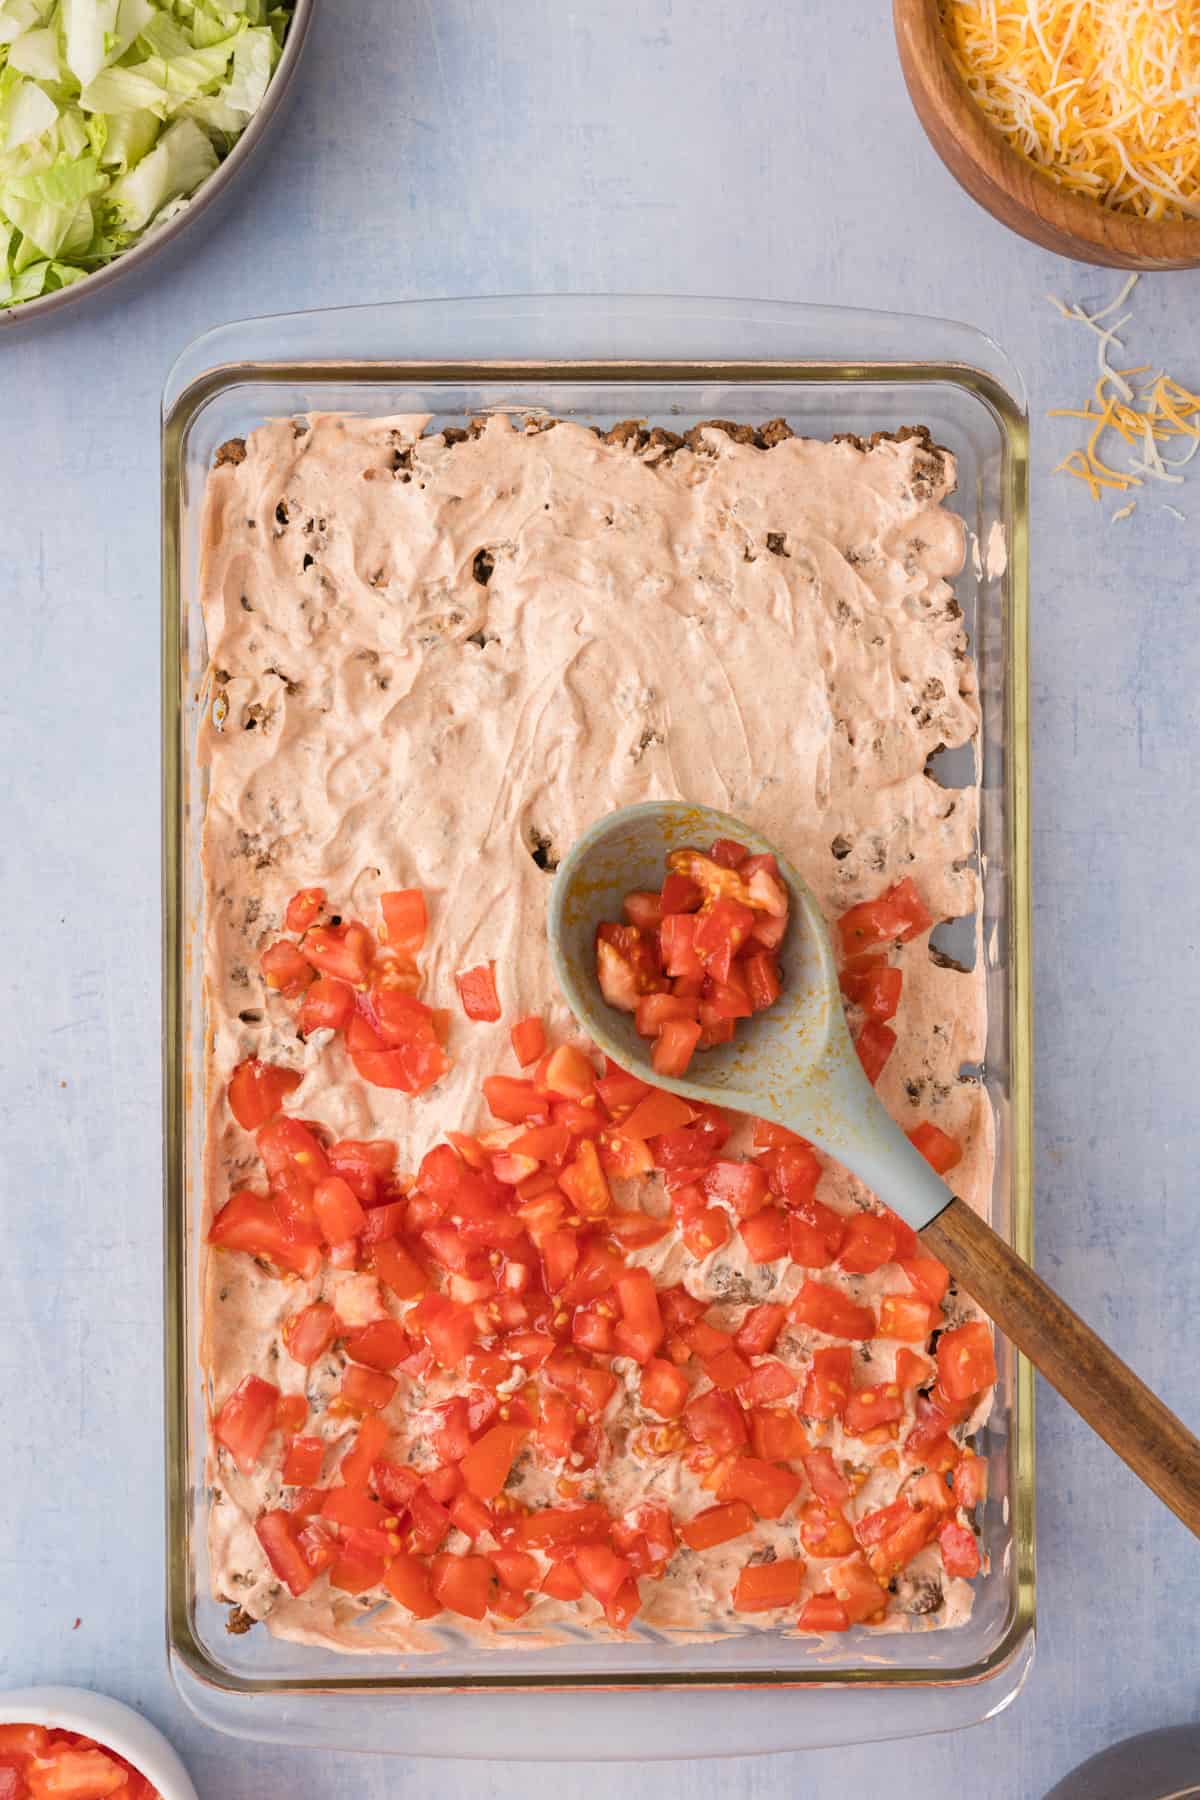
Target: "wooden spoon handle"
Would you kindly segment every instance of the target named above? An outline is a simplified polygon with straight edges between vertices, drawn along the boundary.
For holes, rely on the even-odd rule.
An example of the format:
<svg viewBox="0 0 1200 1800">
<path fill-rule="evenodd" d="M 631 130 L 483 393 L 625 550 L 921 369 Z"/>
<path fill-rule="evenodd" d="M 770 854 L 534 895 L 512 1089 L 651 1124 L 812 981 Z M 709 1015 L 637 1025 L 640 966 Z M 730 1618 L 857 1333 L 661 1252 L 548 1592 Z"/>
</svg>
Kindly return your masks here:
<svg viewBox="0 0 1200 1800">
<path fill-rule="evenodd" d="M 922 1241 L 1098 1434 L 1195 1535 L 1200 1536 L 1200 1443 L 1114 1352 L 1055 1294 L 1009 1245 L 964 1203 L 956 1199 L 920 1233 Z"/>
</svg>

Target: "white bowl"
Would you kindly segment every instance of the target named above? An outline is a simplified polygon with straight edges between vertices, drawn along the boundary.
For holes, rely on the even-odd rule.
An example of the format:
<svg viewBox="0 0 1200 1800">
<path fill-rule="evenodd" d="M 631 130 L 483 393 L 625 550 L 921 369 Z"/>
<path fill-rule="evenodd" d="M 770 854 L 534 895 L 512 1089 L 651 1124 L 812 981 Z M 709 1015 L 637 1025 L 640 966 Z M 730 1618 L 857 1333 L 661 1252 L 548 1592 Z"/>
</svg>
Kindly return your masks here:
<svg viewBox="0 0 1200 1800">
<path fill-rule="evenodd" d="M 0 1724 L 29 1723 L 85 1735 L 127 1759 L 155 1787 L 164 1800 L 198 1800 L 197 1792 L 176 1752 L 166 1738 L 138 1712 L 112 1698 L 83 1689 L 67 1687 L 38 1687 L 0 1691 Z"/>
</svg>

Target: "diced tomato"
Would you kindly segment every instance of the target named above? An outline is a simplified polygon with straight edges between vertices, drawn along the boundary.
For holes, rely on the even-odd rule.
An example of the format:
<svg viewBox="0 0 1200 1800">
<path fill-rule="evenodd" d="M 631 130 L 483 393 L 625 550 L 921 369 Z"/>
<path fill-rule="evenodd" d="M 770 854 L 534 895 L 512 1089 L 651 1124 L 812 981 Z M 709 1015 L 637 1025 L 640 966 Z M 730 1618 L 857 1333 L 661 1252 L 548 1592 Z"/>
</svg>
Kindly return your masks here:
<svg viewBox="0 0 1200 1800">
<path fill-rule="evenodd" d="M 553 1294 L 566 1285 L 575 1272 L 578 1263 L 580 1250 L 579 1239 L 575 1231 L 568 1229 L 561 1229 L 546 1233 L 542 1238 L 539 1247 L 543 1262 L 544 1277 L 547 1290 Z"/>
<path fill-rule="evenodd" d="M 260 966 L 266 986 L 286 999 L 294 999 L 302 995 L 314 976 L 313 968 L 298 948 L 290 941 L 281 939 L 269 946 L 260 956 Z"/>
<path fill-rule="evenodd" d="M 578 1309 L 573 1314 L 571 1324 L 572 1341 L 579 1347 L 601 1355 L 611 1355 L 613 1348 L 613 1319 L 604 1313 L 590 1309 Z"/>
<path fill-rule="evenodd" d="M 467 1017 L 473 1020 L 493 1022 L 501 1018 L 501 1007 L 496 987 L 494 963 L 489 962 L 458 974 L 455 978 L 462 1007 Z"/>
<path fill-rule="evenodd" d="M 751 1441 L 754 1453 L 761 1460 L 772 1463 L 792 1460 L 804 1454 L 809 1443 L 806 1431 L 795 1413 L 782 1406 L 775 1405 L 767 1406 L 756 1405 L 750 1415 Z"/>
<path fill-rule="evenodd" d="M 307 1367 L 321 1357 L 334 1341 L 340 1328 L 334 1308 L 326 1302 L 316 1302 L 299 1310 L 284 1322 L 281 1335 L 285 1347 L 292 1358 Z"/>
<path fill-rule="evenodd" d="M 702 1259 L 724 1246 L 733 1234 L 728 1214 L 721 1207 L 707 1207 L 689 1217 L 682 1224 L 682 1235 L 684 1243 L 689 1252 L 698 1259 Z"/>
<path fill-rule="evenodd" d="M 799 1559 L 778 1558 L 772 1562 L 747 1565 L 741 1570 L 732 1595 L 732 1604 L 735 1610 L 746 1612 L 770 1611 L 795 1604 L 799 1598 L 805 1564 Z"/>
<path fill-rule="evenodd" d="M 873 1272 L 891 1260 L 895 1245 L 895 1235 L 890 1221 L 881 1215 L 871 1212 L 856 1212 L 846 1221 L 845 1236 L 837 1258 L 840 1267 L 852 1273 L 864 1274 Z"/>
<path fill-rule="evenodd" d="M 797 1376 L 781 1362 L 772 1357 L 758 1363 L 752 1370 L 748 1378 L 739 1387 L 739 1396 L 746 1405 L 771 1404 L 790 1397 L 799 1385 Z"/>
<path fill-rule="evenodd" d="M 721 1501 L 742 1500 L 749 1504 L 759 1518 L 779 1519 L 796 1498 L 803 1484 L 799 1476 L 786 1469 L 752 1456 L 740 1456 L 732 1461 L 718 1491 Z"/>
<path fill-rule="evenodd" d="M 893 1229 L 895 1244 L 892 1261 L 898 1262 L 917 1256 L 921 1253 L 920 1239 L 911 1226 L 894 1211 L 881 1203 L 882 1214 L 890 1223 Z"/>
<path fill-rule="evenodd" d="M 299 1597 L 310 1587 L 315 1575 L 295 1537 L 292 1515 L 284 1510 L 277 1509 L 263 1513 L 255 1524 L 255 1531 L 261 1546 L 273 1571 L 285 1584 L 294 1596 Z"/>
<path fill-rule="evenodd" d="M 419 889 L 403 889 L 380 894 L 380 901 L 387 942 L 393 948 L 414 955 L 424 947 L 428 923 L 427 905 L 423 891 Z"/>
<path fill-rule="evenodd" d="M 544 1023 L 540 1016 L 532 1015 L 517 1021 L 511 1029 L 511 1041 L 519 1065 L 524 1068 L 536 1064 L 545 1053 L 546 1044 Z"/>
<path fill-rule="evenodd" d="M 640 997 L 647 993 L 666 990 L 667 982 L 661 972 L 656 931 L 644 931 L 632 925 L 603 922 L 596 931 L 596 964 L 598 984 L 607 1003 L 620 1010 L 633 1012 Z"/>
<path fill-rule="evenodd" d="M 822 1634 L 848 1630 L 850 1622 L 844 1609 L 832 1594 L 811 1595 L 797 1615 L 798 1629 Z"/>
<path fill-rule="evenodd" d="M 811 1418 L 839 1418 L 846 1409 L 851 1381 L 851 1352 L 842 1346 L 830 1350 L 814 1350 L 800 1408 Z"/>
<path fill-rule="evenodd" d="M 738 1347 L 745 1355 L 754 1356 L 764 1355 L 771 1350 L 786 1319 L 787 1307 L 780 1303 L 764 1303 L 750 1309 L 743 1319 L 735 1335 L 735 1341 Z"/>
<path fill-rule="evenodd" d="M 863 1025 L 855 1042 L 855 1047 L 867 1078 L 872 1085 L 876 1084 L 896 1044 L 896 1035 L 889 1026 L 869 1017 Z"/>
<path fill-rule="evenodd" d="M 906 1134 L 914 1146 L 939 1175 L 948 1173 L 962 1160 L 963 1148 L 960 1142 L 930 1122 L 925 1121 Z"/>
<path fill-rule="evenodd" d="M 839 1290 L 820 1282 L 806 1280 L 791 1307 L 790 1315 L 793 1320 L 813 1327 L 833 1336 L 854 1340 L 864 1340 L 874 1336 L 877 1328 L 875 1315 L 870 1307 L 859 1306 Z"/>
<path fill-rule="evenodd" d="M 933 1374 L 933 1365 L 928 1357 L 917 1355 L 904 1345 L 896 1352 L 894 1380 L 897 1386 L 904 1392 L 925 1385 Z"/>
<path fill-rule="evenodd" d="M 637 1212 L 620 1212 L 610 1215 L 606 1222 L 609 1232 L 624 1249 L 638 1249 L 660 1241 L 669 1234 L 670 1224 L 665 1220 L 658 1220 L 645 1213 Z"/>
<path fill-rule="evenodd" d="M 408 1317 L 408 1324 L 414 1324 L 414 1314 L 425 1308 L 420 1323 L 438 1362 L 444 1368 L 454 1368 L 460 1365 L 476 1338 L 476 1323 L 470 1308 L 437 1295 L 427 1294 Z M 440 1301 L 440 1305 L 429 1307 L 430 1300 Z"/>
<path fill-rule="evenodd" d="M 971 1321 L 943 1333 L 939 1339 L 936 1350 L 940 1385 L 951 1400 L 965 1400 L 993 1384 L 998 1377 L 991 1332 L 983 1321 Z"/>
<path fill-rule="evenodd" d="M 695 932 L 699 922 L 694 914 L 677 914 L 664 917 L 660 930 L 660 941 L 664 968 L 667 975 L 674 980 L 682 979 L 690 981 L 702 980 L 705 972 L 704 965 L 695 949 Z"/>
<path fill-rule="evenodd" d="M 905 1453 L 913 1460 L 933 1464 L 943 1445 L 949 1442 L 948 1433 L 952 1426 L 961 1420 L 969 1408 L 970 1401 L 955 1401 L 946 1396 L 938 1385 L 932 1395 L 918 1394 L 916 1398 L 916 1423 L 905 1439 Z M 953 1460 L 957 1459 L 957 1450 L 952 1446 Z"/>
<path fill-rule="evenodd" d="M 765 1171 L 770 1190 L 790 1208 L 803 1211 L 809 1206 L 822 1173 L 822 1164 L 811 1147 L 794 1140 L 789 1143 L 773 1145 L 758 1152 L 755 1165 Z"/>
<path fill-rule="evenodd" d="M 486 1558 L 475 1555 L 458 1556 L 442 1552 L 432 1558 L 430 1584 L 434 1595 L 444 1608 L 477 1621 L 484 1618 L 488 1609 L 492 1576 L 491 1565 Z"/>
<path fill-rule="evenodd" d="M 386 1570 L 385 1555 L 375 1546 L 373 1539 L 357 1544 L 348 1539 L 340 1544 L 337 1556 L 329 1571 L 329 1586 L 352 1595 L 364 1592 L 381 1584 Z"/>
<path fill-rule="evenodd" d="M 887 1295 L 880 1300 L 879 1321 L 880 1335 L 911 1343 L 924 1342 L 932 1331 L 935 1317 L 934 1309 L 926 1302 L 909 1296 L 899 1295 Z"/>
<path fill-rule="evenodd" d="M 712 1506 L 680 1525 L 680 1536 L 687 1546 L 697 1552 L 713 1548 L 745 1534 L 753 1529 L 754 1515 L 750 1507 L 744 1500 L 736 1499 L 728 1503 Z"/>
<path fill-rule="evenodd" d="M 642 1404 L 650 1411 L 665 1419 L 678 1418 L 683 1412 L 689 1398 L 690 1386 L 686 1373 L 672 1363 L 660 1358 L 651 1358 L 642 1370 L 640 1389 Z"/>
<path fill-rule="evenodd" d="M 307 932 L 301 947 L 302 955 L 319 974 L 330 976 L 360 986 L 366 984 L 374 956 L 374 944 L 371 934 L 364 925 L 356 921 L 349 921 L 337 926 L 317 926 Z"/>
<path fill-rule="evenodd" d="M 345 1487 L 365 1490 L 390 1436 L 389 1427 L 377 1412 L 370 1412 L 361 1421 L 351 1448 L 342 1458 L 338 1472 Z M 346 1522 L 361 1524 L 371 1522 L 361 1517 Z"/>
<path fill-rule="evenodd" d="M 714 841 L 709 850 L 709 856 L 713 862 L 724 868 L 735 869 L 745 862 L 750 853 L 745 846 L 735 841 L 721 838 Z"/>
<path fill-rule="evenodd" d="M 388 1006 L 386 1030 L 378 1030 L 362 1012 L 356 1012 L 346 1025 L 346 1047 L 358 1075 L 369 1084 L 410 1093 L 424 1092 L 446 1072 L 450 1065 L 435 1030 L 432 1012 L 418 1001 L 401 994 L 391 994 Z M 373 1009 L 378 1016 L 383 995 L 373 995 Z M 406 1002 L 406 1010 L 401 1014 L 401 1003 Z"/>
<path fill-rule="evenodd" d="M 710 976 L 721 982 L 727 981 L 734 956 L 749 937 L 755 922 L 752 910 L 737 900 L 721 896 L 701 916 L 693 940 L 694 947 Z"/>
<path fill-rule="evenodd" d="M 891 1425 L 903 1417 L 904 1409 L 903 1394 L 896 1383 L 889 1383 L 862 1387 L 851 1392 L 843 1417 L 845 1430 L 855 1435 L 862 1435 L 882 1425 Z"/>
<path fill-rule="evenodd" d="M 762 950 L 746 958 L 745 973 L 750 1002 L 756 1012 L 771 1006 L 778 998 L 782 988 L 778 962 L 772 953 Z"/>
<path fill-rule="evenodd" d="M 621 1122 L 621 1135 L 635 1140 L 660 1139 L 666 1134 L 673 1134 L 690 1125 L 697 1113 L 695 1106 L 680 1097 L 652 1087 L 637 1103 L 632 1110 Z M 656 1154 L 656 1161 L 662 1162 L 661 1156 Z"/>
<path fill-rule="evenodd" d="M 865 968 L 860 964 L 844 971 L 840 978 L 841 990 L 846 997 L 861 1008 L 867 1017 L 884 1023 L 894 1017 L 901 997 L 903 978 L 901 969 L 885 965 Z"/>
<path fill-rule="evenodd" d="M 230 1108 L 238 1124 L 248 1131 L 254 1131 L 274 1116 L 288 1095 L 299 1086 L 302 1078 L 299 1073 L 255 1058 L 250 1058 L 238 1064 L 230 1080 L 228 1094 Z"/>
<path fill-rule="evenodd" d="M 565 1601 L 573 1601 L 579 1599 L 583 1592 L 583 1584 L 577 1571 L 571 1563 L 566 1561 L 553 1562 L 542 1579 L 540 1591 L 553 1597 Z"/>
<path fill-rule="evenodd" d="M 396 1158 L 396 1146 L 391 1140 L 342 1140 L 332 1145 L 327 1153 L 331 1172 L 345 1180 L 361 1203 L 367 1207 L 376 1205 L 386 1184 L 391 1180 Z"/>
<path fill-rule="evenodd" d="M 661 897 L 658 892 L 636 891 L 625 895 L 622 905 L 626 920 L 632 925 L 644 930 L 653 930 L 660 924 L 662 915 Z"/>
<path fill-rule="evenodd" d="M 502 1490 L 511 1470 L 512 1465 L 528 1434 L 525 1428 L 498 1423 L 485 1432 L 470 1449 L 461 1464 L 463 1479 L 468 1492 L 485 1501 L 493 1499 Z"/>
<path fill-rule="evenodd" d="M 672 1019 L 663 1024 L 655 1041 L 651 1059 L 652 1067 L 657 1074 L 677 1079 L 687 1071 L 701 1034 L 701 1025 L 697 1022 L 685 1019 Z"/>
<path fill-rule="evenodd" d="M 811 1198 L 788 1209 L 789 1252 L 793 1261 L 805 1268 L 821 1268 L 829 1266 L 837 1255 L 845 1236 L 846 1220 L 819 1201 Z"/>
<path fill-rule="evenodd" d="M 399 1366 L 412 1352 L 411 1341 L 401 1325 L 395 1319 L 387 1318 L 373 1321 L 345 1334 L 345 1347 L 351 1359 L 372 1369 L 387 1372 Z"/>
<path fill-rule="evenodd" d="M 899 1265 L 917 1295 L 936 1307 L 941 1304 L 949 1284 L 949 1270 L 937 1259 L 923 1254 L 901 1260 Z"/>
<path fill-rule="evenodd" d="M 125 1765 L 98 1748 L 75 1745 L 61 1738 L 47 1746 L 44 1758 L 30 1764 L 25 1771 L 26 1788 L 13 1791 L 27 1793 L 31 1800 L 103 1800 L 114 1794 L 123 1800 L 130 1794 L 129 1770 Z"/>
<path fill-rule="evenodd" d="M 280 1395 L 278 1387 L 252 1374 L 247 1374 L 226 1400 L 213 1419 L 213 1433 L 218 1442 L 228 1449 L 239 1471 L 247 1475 L 256 1467 L 266 1440 L 274 1428 Z"/>
<path fill-rule="evenodd" d="M 684 1424 L 692 1438 L 719 1453 L 731 1453 L 740 1449 L 747 1441 L 747 1429 L 745 1416 L 739 1404 L 728 1394 L 713 1390 L 691 1400 L 683 1412 Z"/>
<path fill-rule="evenodd" d="M 974 1452 L 966 1450 L 953 1471 L 953 1493 L 958 1504 L 968 1511 L 972 1510 L 987 1497 L 988 1466 L 984 1459 Z"/>
<path fill-rule="evenodd" d="M 49 1731 L 40 1725 L 19 1723 L 0 1723 L 0 1758 L 24 1761 L 25 1758 L 44 1755 L 51 1741 Z"/>
<path fill-rule="evenodd" d="M 422 1619 L 432 1618 L 442 1610 L 442 1604 L 434 1594 L 426 1567 L 416 1557 L 404 1551 L 393 1556 L 384 1573 L 383 1582 L 391 1596 L 416 1617 Z"/>
<path fill-rule="evenodd" d="M 380 1410 L 387 1406 L 395 1393 L 398 1384 L 395 1378 L 381 1371 L 351 1363 L 344 1372 L 339 1397 L 342 1403 L 352 1411 Z"/>
<path fill-rule="evenodd" d="M 309 1279 L 320 1267 L 320 1251 L 315 1245 L 298 1243 L 289 1235 L 270 1197 L 242 1191 L 233 1195 L 215 1219 L 209 1233 L 209 1244 L 232 1250 L 239 1250 L 256 1257 L 264 1257 L 281 1269 L 290 1270 Z"/>
<path fill-rule="evenodd" d="M 584 1589 L 603 1604 L 607 1604 L 633 1575 L 632 1567 L 626 1559 L 617 1555 L 609 1546 L 601 1544 L 585 1544 L 575 1553 L 574 1562 Z"/>
<path fill-rule="evenodd" d="M 752 1372 L 750 1366 L 730 1344 L 703 1361 L 704 1372 L 715 1388 L 728 1392 L 736 1392 L 747 1382 Z"/>
<path fill-rule="evenodd" d="M 474 1543 L 485 1534 L 493 1531 L 494 1521 L 490 1511 L 482 1499 L 469 1492 L 460 1492 L 448 1503 L 452 1524 Z"/>
<path fill-rule="evenodd" d="M 490 1110 L 497 1117 L 510 1124 L 522 1124 L 531 1119 L 545 1116 L 545 1099 L 538 1094 L 531 1080 L 501 1076 L 488 1076 L 482 1083 L 483 1092 Z"/>
<path fill-rule="evenodd" d="M 835 1598 L 840 1604 L 847 1619 L 852 1623 L 878 1617 L 886 1606 L 886 1595 L 881 1584 L 861 1556 L 856 1556 L 826 1571 L 826 1579 Z"/>
<path fill-rule="evenodd" d="M 614 1283 L 623 1317 L 616 1329 L 617 1342 L 624 1352 L 643 1364 L 647 1363 L 660 1347 L 666 1334 L 653 1280 L 648 1271 L 641 1268 L 623 1269 L 616 1275 Z"/>
<path fill-rule="evenodd" d="M 357 1236 L 366 1224 L 366 1214 L 361 1204 L 348 1183 L 341 1176 L 333 1175 L 316 1185 L 313 1195 L 313 1208 L 323 1236 L 328 1244 L 341 1243 Z"/>
<path fill-rule="evenodd" d="M 843 953 L 849 960 L 889 942 L 906 941 L 931 928 L 933 919 L 921 900 L 911 877 L 906 877 L 875 900 L 862 903 L 852 908 L 839 919 L 837 929 Z"/>
<path fill-rule="evenodd" d="M 803 1453 L 802 1460 L 805 1471 L 814 1494 L 818 1499 L 840 1507 L 843 1502 L 850 1497 L 851 1486 L 836 1465 L 832 1452 L 824 1447 Z"/>
<path fill-rule="evenodd" d="M 800 1515 L 800 1535 L 805 1548 L 814 1556 L 833 1557 L 846 1555 L 855 1549 L 855 1536 L 838 1505 L 815 1498 L 804 1506 Z"/>
<path fill-rule="evenodd" d="M 702 888 L 689 877 L 677 871 L 670 870 L 665 878 L 661 892 L 661 906 L 664 922 L 668 916 L 691 913 L 699 909 L 703 900 Z"/>
<path fill-rule="evenodd" d="M 711 1199 L 729 1205 L 740 1219 L 749 1219 L 768 1204 L 768 1180 L 764 1170 L 752 1162 L 729 1160 L 716 1160 L 704 1173 L 701 1185 Z"/>
<path fill-rule="evenodd" d="M 698 1001 L 693 998 L 679 997 L 670 993 L 654 993 L 643 997 L 638 1004 L 635 1016 L 635 1026 L 640 1035 L 648 1038 L 657 1036 L 668 1022 L 680 1020 L 695 1021 L 698 1015 Z"/>
<path fill-rule="evenodd" d="M 285 928 L 292 933 L 301 934 L 312 925 L 325 905 L 326 893 L 322 887 L 316 886 L 298 890 L 287 903 L 284 920 Z"/>
<path fill-rule="evenodd" d="M 283 1467 L 282 1476 L 285 1485 L 298 1486 L 310 1486 L 319 1481 L 325 1448 L 320 1438 L 297 1436 L 290 1443 Z"/>
<path fill-rule="evenodd" d="M 760 1266 L 789 1256 L 791 1242 L 789 1216 L 784 1210 L 776 1206 L 772 1206 L 750 1218 L 743 1219 L 738 1228 L 751 1261 Z"/>
<path fill-rule="evenodd" d="M 595 1144 L 589 1137 L 580 1141 L 574 1160 L 561 1171 L 558 1178 L 560 1186 L 577 1212 L 586 1218 L 600 1218 L 612 1208 L 612 1194 Z"/>
<path fill-rule="evenodd" d="M 391 1291 L 400 1299 L 412 1299 L 424 1293 L 429 1285 L 426 1275 L 409 1251 L 392 1237 L 374 1244 L 372 1260 L 375 1271 Z"/>
<path fill-rule="evenodd" d="M 343 1030 L 355 1008 L 354 989 L 345 982 L 329 977 L 319 977 L 308 986 L 296 1015 L 296 1025 L 299 1033 L 306 1038 L 319 1029 Z"/>
</svg>

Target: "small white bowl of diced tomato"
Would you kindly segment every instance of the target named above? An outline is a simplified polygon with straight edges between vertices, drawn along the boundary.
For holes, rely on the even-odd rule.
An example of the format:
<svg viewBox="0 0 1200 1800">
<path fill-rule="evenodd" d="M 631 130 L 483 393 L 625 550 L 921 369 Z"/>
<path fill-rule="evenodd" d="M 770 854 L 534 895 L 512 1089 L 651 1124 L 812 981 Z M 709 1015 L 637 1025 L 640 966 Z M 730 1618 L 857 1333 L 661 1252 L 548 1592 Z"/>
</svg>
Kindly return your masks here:
<svg viewBox="0 0 1200 1800">
<path fill-rule="evenodd" d="M 76 1688 L 42 1687 L 0 1693 L 0 1800 L 198 1800 L 196 1791 L 172 1745 L 140 1713 L 106 1696 Z"/>
</svg>

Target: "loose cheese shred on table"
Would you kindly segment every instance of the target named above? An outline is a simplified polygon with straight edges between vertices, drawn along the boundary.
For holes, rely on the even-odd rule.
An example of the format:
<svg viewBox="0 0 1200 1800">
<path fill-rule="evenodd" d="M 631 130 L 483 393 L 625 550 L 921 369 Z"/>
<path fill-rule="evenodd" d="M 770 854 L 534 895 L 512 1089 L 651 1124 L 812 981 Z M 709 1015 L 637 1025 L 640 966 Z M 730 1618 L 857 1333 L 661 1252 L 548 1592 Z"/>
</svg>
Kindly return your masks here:
<svg viewBox="0 0 1200 1800">
<path fill-rule="evenodd" d="M 1096 334 L 1099 372 L 1089 404 L 1081 408 L 1055 408 L 1047 416 L 1080 419 L 1092 427 L 1085 446 L 1074 449 L 1054 468 L 1086 483 L 1093 500 L 1099 501 L 1104 490 L 1122 493 L 1143 486 L 1147 479 L 1180 486 L 1186 478 L 1180 473 L 1200 448 L 1200 397 L 1161 370 L 1144 365 L 1115 369 L 1108 359 L 1108 350 L 1124 351 L 1116 332 L 1132 318 L 1130 311 L 1120 315 L 1111 326 L 1100 323 L 1123 307 L 1139 277 L 1132 275 L 1108 306 L 1091 313 L 1052 294 L 1045 296 L 1064 319 L 1080 323 Z M 1186 447 L 1180 455 L 1164 456 L 1159 445 L 1185 439 Z M 1136 501 L 1111 514 L 1111 523 L 1130 516 Z M 1101 449 L 1109 433 L 1114 434 L 1110 448 Z M 1167 507 L 1176 517 L 1185 517 L 1173 507 Z"/>
<path fill-rule="evenodd" d="M 1191 0 L 993 0 L 939 0 L 942 23 L 958 71 L 985 116 L 1017 150 L 1067 188 L 1115 209 L 1152 219 L 1200 218 L 1200 8 Z"/>
</svg>

